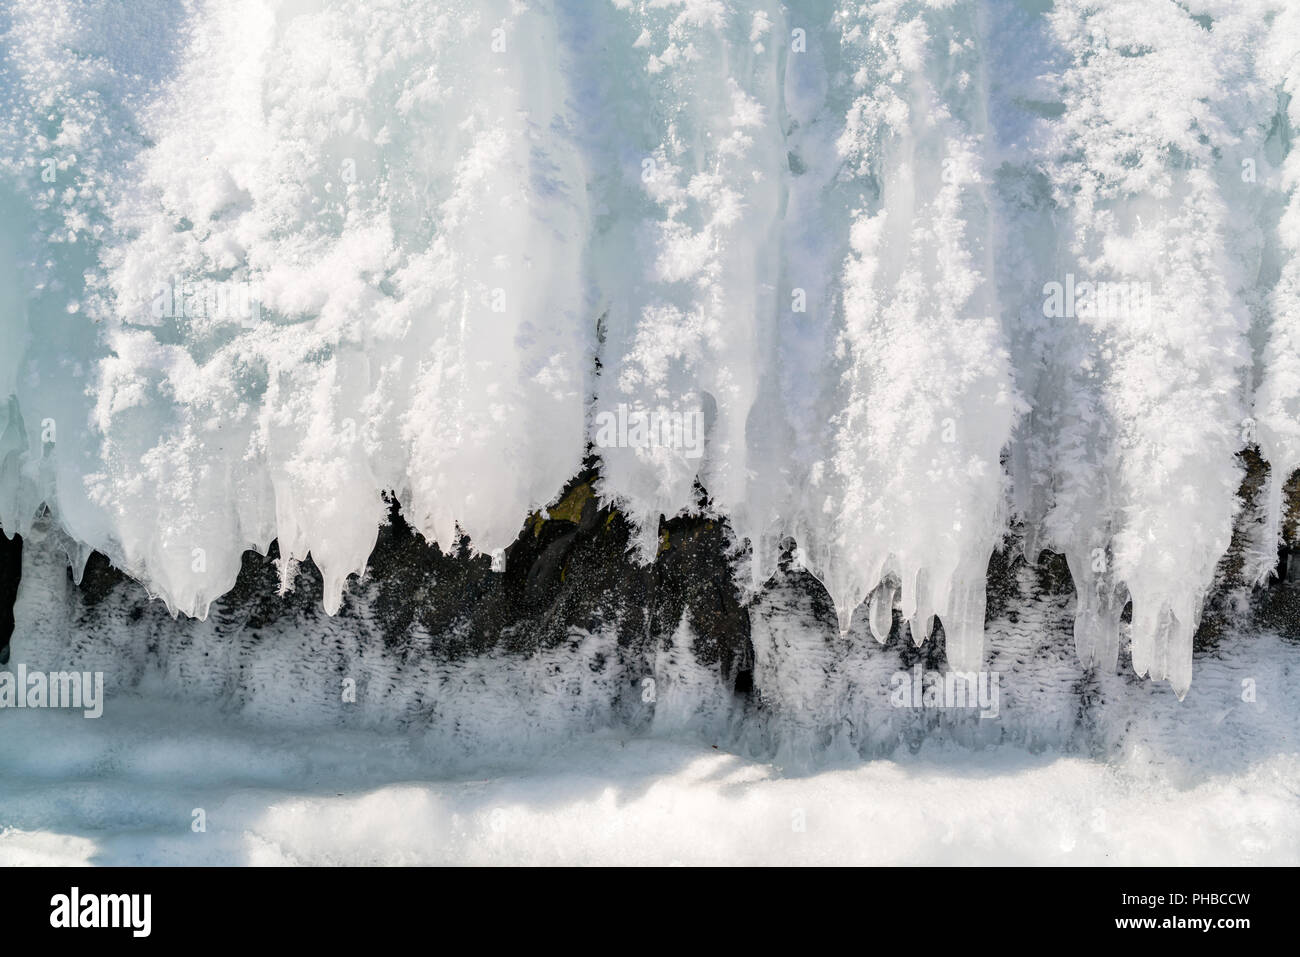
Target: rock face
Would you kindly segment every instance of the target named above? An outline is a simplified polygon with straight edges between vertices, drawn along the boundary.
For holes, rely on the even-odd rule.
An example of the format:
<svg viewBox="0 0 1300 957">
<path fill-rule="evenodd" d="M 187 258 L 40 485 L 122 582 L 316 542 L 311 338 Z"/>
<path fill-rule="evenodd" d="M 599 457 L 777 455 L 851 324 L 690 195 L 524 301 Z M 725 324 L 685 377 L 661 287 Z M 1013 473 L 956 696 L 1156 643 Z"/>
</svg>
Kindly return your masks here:
<svg viewBox="0 0 1300 957">
<path fill-rule="evenodd" d="M 1114 676 L 1081 669 L 1072 649 L 1073 587 L 1063 558 L 1044 552 L 1032 566 L 1014 529 L 989 562 L 986 672 L 947 690 L 942 621 L 929 641 L 916 646 L 897 608 L 885 642 L 874 639 L 865 613 L 844 636 L 823 587 L 786 552 L 777 572 L 755 595 L 737 589 L 745 556 L 700 491 L 701 515 L 663 521 L 656 560 L 639 566 L 631 526 L 617 509 L 598 505 L 596 462 L 589 462 L 548 510 L 529 516 L 498 571 L 463 540 L 447 553 L 411 530 L 394 501 L 364 579 L 353 582 L 337 617 L 322 613 L 320 575 L 309 560 L 295 570 L 293 590 L 281 593 L 277 555 L 246 554 L 238 582 L 204 621 L 176 618 L 96 553 L 75 585 L 57 532 L 31 536 L 18 604 L 17 658 L 30 664 L 101 669 L 114 692 L 146 688 L 293 723 L 332 722 L 398 726 L 427 736 L 431 755 L 450 760 L 499 748 L 542 747 L 556 736 L 612 728 L 632 733 L 687 733 L 759 754 L 807 764 L 828 753 L 882 754 L 939 736 L 972 746 L 1006 741 L 1104 752 L 1126 741 L 1139 708 L 1178 716 L 1181 732 L 1159 725 L 1158 735 L 1190 735 L 1188 717 L 1241 707 L 1243 681 L 1281 684 L 1300 639 L 1300 587 L 1287 570 L 1288 549 L 1296 544 L 1297 481 L 1288 488 L 1292 509 L 1279 577 L 1260 587 L 1250 581 L 1253 511 L 1263 466 L 1250 462 L 1237 532 L 1197 638 L 1196 704 L 1177 704 L 1169 690 L 1135 678 L 1125 653 Z M 3 594 L 15 592 L 22 542 L 3 540 Z"/>
<path fill-rule="evenodd" d="M 15 536 L 11 539 L 0 533 L 0 664 L 8 663 L 9 656 L 9 646 L 15 623 L 13 612 L 13 608 L 21 575 L 22 551 L 22 540 L 20 536 Z"/>
<path fill-rule="evenodd" d="M 1201 652 L 1213 648 L 1217 639 L 1245 614 L 1259 628 L 1274 630 L 1292 637 L 1300 637 L 1300 608 L 1291 565 L 1293 551 L 1300 546 L 1300 473 L 1293 474 L 1283 488 L 1285 516 L 1280 543 L 1262 541 L 1259 532 L 1264 526 L 1260 515 L 1261 501 L 1269 475 L 1268 466 L 1253 447 L 1240 454 L 1245 473 L 1239 492 L 1241 507 L 1229 549 L 1218 565 L 1214 589 L 1207 597 L 1202 621 L 1196 636 L 1196 649 Z"/>
</svg>

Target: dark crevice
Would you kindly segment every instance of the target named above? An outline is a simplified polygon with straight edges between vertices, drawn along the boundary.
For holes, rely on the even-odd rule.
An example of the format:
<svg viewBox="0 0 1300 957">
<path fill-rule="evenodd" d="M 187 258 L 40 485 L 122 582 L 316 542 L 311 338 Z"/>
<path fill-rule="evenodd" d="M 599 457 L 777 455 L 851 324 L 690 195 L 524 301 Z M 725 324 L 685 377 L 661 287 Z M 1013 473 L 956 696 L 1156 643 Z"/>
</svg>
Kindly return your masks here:
<svg viewBox="0 0 1300 957">
<path fill-rule="evenodd" d="M 10 652 L 10 641 L 15 627 L 14 606 L 21 577 L 22 559 L 22 536 L 14 535 L 12 539 L 0 532 L 0 665 L 8 664 Z"/>
</svg>

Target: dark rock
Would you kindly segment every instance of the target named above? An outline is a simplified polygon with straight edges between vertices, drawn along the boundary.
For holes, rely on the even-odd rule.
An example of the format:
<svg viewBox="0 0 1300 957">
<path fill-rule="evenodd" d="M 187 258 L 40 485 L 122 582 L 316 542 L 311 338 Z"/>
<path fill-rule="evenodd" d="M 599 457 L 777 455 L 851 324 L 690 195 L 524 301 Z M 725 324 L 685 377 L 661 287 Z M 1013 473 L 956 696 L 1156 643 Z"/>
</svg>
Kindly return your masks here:
<svg viewBox="0 0 1300 957">
<path fill-rule="evenodd" d="M 0 530 L 0 665 L 7 664 L 9 659 L 9 646 L 15 623 L 13 609 L 21 576 L 22 538 L 17 535 L 9 538 Z"/>
</svg>

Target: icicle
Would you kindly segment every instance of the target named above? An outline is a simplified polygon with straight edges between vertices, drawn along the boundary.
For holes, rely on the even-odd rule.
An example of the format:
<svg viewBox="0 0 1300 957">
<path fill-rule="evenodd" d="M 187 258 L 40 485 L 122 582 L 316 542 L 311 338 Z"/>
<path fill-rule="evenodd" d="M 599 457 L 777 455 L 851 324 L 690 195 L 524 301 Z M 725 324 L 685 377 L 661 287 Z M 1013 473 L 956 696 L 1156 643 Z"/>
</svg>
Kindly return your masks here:
<svg viewBox="0 0 1300 957">
<path fill-rule="evenodd" d="M 94 551 L 92 547 L 84 543 L 68 540 L 67 544 L 68 548 L 67 557 L 73 580 L 76 585 L 80 586 L 83 580 L 86 568 L 89 560 Z"/>
<path fill-rule="evenodd" d="M 950 668 L 961 672 L 980 671 L 983 667 L 986 599 L 987 561 L 976 560 L 966 562 L 954 577 L 945 610 L 941 615 L 944 628 L 945 653 Z"/>
<path fill-rule="evenodd" d="M 893 608 L 895 589 L 891 581 L 882 581 L 877 587 L 871 597 L 868 617 L 872 635 L 882 644 L 886 642 L 892 630 L 893 618 Z"/>
<path fill-rule="evenodd" d="M 934 607 L 932 603 L 928 571 L 922 567 L 913 576 L 914 585 L 913 592 L 913 610 L 909 617 L 909 622 L 912 640 L 918 648 L 930 637 L 934 624 Z"/>
<path fill-rule="evenodd" d="M 1118 662 L 1120 620 L 1123 603 L 1115 600 L 1113 595 L 1105 591 L 1104 580 L 1091 570 L 1090 557 L 1067 553 L 1066 558 L 1075 586 L 1077 604 L 1074 625 L 1075 649 L 1080 662 L 1084 668 L 1096 667 L 1105 673 L 1114 673 Z"/>
</svg>

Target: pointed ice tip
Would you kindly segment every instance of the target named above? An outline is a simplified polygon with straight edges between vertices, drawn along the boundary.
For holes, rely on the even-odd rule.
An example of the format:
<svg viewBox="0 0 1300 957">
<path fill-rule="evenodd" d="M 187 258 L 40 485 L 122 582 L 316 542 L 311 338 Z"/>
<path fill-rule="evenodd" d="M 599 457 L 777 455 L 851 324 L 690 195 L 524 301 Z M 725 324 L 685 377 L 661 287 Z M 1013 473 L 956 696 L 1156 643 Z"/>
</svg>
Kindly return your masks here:
<svg viewBox="0 0 1300 957">
<path fill-rule="evenodd" d="M 850 605 L 837 603 L 837 616 L 839 627 L 840 637 L 847 637 L 851 629 L 852 621 L 854 612 L 854 608 Z"/>
<path fill-rule="evenodd" d="M 923 619 L 918 616 L 912 619 L 909 623 L 912 638 L 916 647 L 920 647 L 928 639 L 933 628 L 934 616 L 930 615 Z"/>
<path fill-rule="evenodd" d="M 876 616 L 872 616 L 870 620 L 871 631 L 873 636 L 878 643 L 883 644 L 888 641 L 889 633 L 889 629 L 881 627 Z"/>
</svg>

